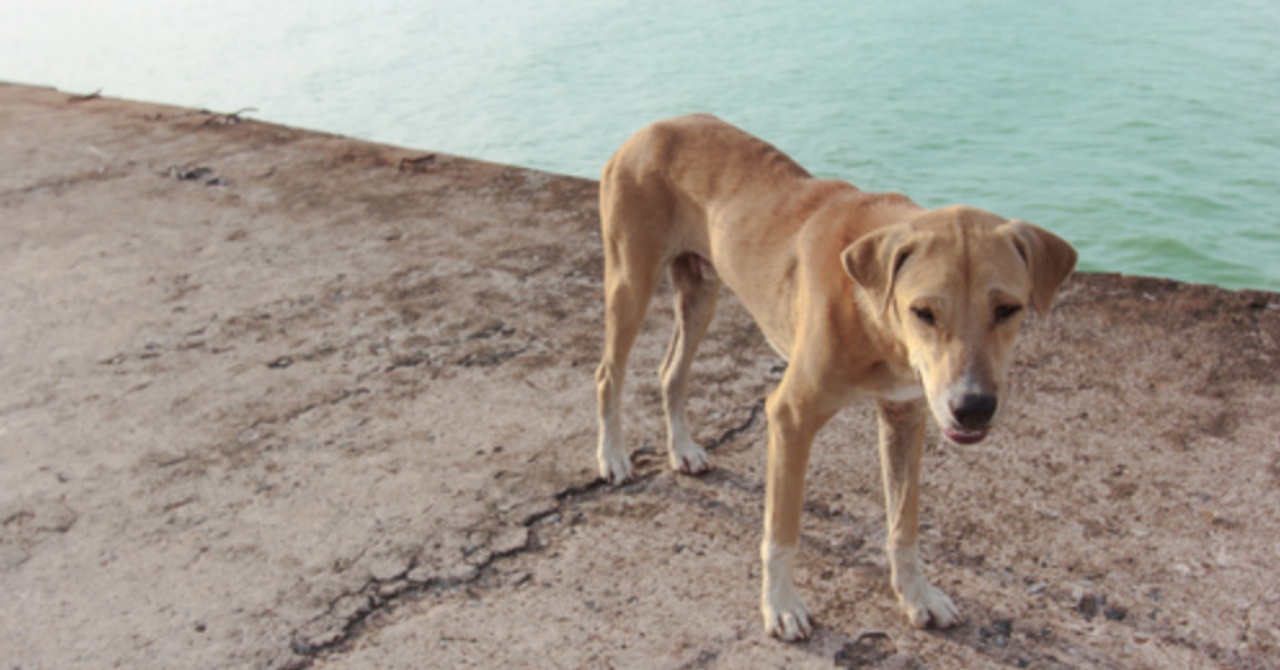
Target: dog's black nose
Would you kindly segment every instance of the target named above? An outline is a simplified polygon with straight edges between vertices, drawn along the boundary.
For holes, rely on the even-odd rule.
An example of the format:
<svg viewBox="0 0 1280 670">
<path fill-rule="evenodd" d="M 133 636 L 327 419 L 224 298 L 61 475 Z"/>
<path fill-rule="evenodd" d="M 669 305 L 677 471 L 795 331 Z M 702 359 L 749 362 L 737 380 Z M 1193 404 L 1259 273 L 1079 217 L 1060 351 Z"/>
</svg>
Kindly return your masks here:
<svg viewBox="0 0 1280 670">
<path fill-rule="evenodd" d="M 965 394 L 951 408 L 954 417 L 961 427 L 971 429 L 985 429 L 994 415 L 997 407 L 997 400 L 994 395 L 984 394 Z"/>
</svg>

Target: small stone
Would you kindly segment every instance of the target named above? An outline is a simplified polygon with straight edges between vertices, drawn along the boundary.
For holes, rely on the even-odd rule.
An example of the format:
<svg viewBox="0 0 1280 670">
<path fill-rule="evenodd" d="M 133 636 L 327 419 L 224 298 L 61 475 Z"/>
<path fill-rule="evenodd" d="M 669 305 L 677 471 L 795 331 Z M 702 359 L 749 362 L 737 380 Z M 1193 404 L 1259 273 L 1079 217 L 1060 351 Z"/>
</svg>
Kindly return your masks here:
<svg viewBox="0 0 1280 670">
<path fill-rule="evenodd" d="M 997 629 L 983 626 L 979 628 L 979 636 L 985 640 L 991 639 L 998 647 L 1003 647 L 1007 645 L 1008 641 L 1007 635 L 1002 633 Z"/>
<path fill-rule="evenodd" d="M 373 607 L 373 602 L 370 596 L 360 593 L 355 593 L 340 598 L 332 604 L 331 610 L 339 619 L 351 620 L 359 617 L 370 611 Z"/>
<path fill-rule="evenodd" d="M 404 561 L 391 557 L 385 557 L 374 561 L 370 569 L 370 577 L 377 582 L 389 582 L 405 574 L 408 569 Z"/>
<path fill-rule="evenodd" d="M 835 655 L 833 661 L 838 668 L 868 668 L 879 667 L 887 659 L 896 654 L 897 648 L 887 633 L 879 631 L 871 631 L 860 634 L 854 641 L 843 646 Z"/>
<path fill-rule="evenodd" d="M 492 551 L 484 547 L 475 546 L 467 548 L 470 551 L 464 550 L 465 558 L 465 563 L 475 568 L 486 565 L 492 561 L 494 555 Z"/>
<path fill-rule="evenodd" d="M 317 635 L 308 638 L 304 641 L 296 641 L 294 645 L 295 652 L 304 655 L 314 653 L 315 650 L 324 648 L 332 645 L 342 639 L 344 632 L 342 628 L 337 625 Z"/>
<path fill-rule="evenodd" d="M 473 581 L 479 574 L 479 570 L 476 566 L 463 563 L 459 563 L 447 569 L 444 574 L 440 575 L 441 580 L 450 583 L 465 583 Z"/>
<path fill-rule="evenodd" d="M 508 555 L 521 550 L 528 546 L 530 539 L 530 533 L 529 528 L 522 526 L 514 526 L 503 530 L 492 540 L 490 546 L 494 555 Z"/>
<path fill-rule="evenodd" d="M 40 508 L 37 513 L 36 526 L 38 530 L 50 532 L 65 533 L 71 529 L 78 519 L 78 513 L 62 501 L 54 501 Z"/>
<path fill-rule="evenodd" d="M 1119 606 L 1112 606 L 1106 608 L 1104 611 L 1104 615 L 1106 619 L 1116 621 L 1123 621 L 1127 616 L 1127 609 Z"/>
<path fill-rule="evenodd" d="M 1080 585 L 1075 585 L 1072 590 L 1072 596 L 1075 603 L 1075 608 L 1087 621 L 1091 620 L 1097 614 L 1101 604 L 1105 602 L 1105 598 L 1102 598 L 1095 594 L 1086 590 L 1084 586 Z"/>
<path fill-rule="evenodd" d="M 397 580 L 379 585 L 378 590 L 379 597 L 384 598 L 392 598 L 404 592 L 409 587 L 409 582 L 405 580 Z"/>
<path fill-rule="evenodd" d="M 410 582 L 416 584 L 424 584 L 433 580 L 435 576 L 427 566 L 419 566 L 407 572 L 406 579 Z"/>
<path fill-rule="evenodd" d="M 1083 615 L 1086 620 L 1092 620 L 1096 615 L 1098 608 L 1098 602 L 1096 597 L 1092 594 L 1087 594 L 1081 598 L 1076 607 L 1077 611 Z"/>
<path fill-rule="evenodd" d="M 536 525 L 556 523 L 559 519 L 559 502 L 554 498 L 545 498 L 545 500 L 531 500 L 513 504 L 508 510 L 504 510 L 503 514 L 508 519 L 524 525 Z M 556 515 L 556 520 L 549 520 Z"/>
<path fill-rule="evenodd" d="M 536 525 L 554 525 L 559 523 L 562 518 L 559 512 L 553 512 L 539 518 L 535 521 Z"/>
</svg>

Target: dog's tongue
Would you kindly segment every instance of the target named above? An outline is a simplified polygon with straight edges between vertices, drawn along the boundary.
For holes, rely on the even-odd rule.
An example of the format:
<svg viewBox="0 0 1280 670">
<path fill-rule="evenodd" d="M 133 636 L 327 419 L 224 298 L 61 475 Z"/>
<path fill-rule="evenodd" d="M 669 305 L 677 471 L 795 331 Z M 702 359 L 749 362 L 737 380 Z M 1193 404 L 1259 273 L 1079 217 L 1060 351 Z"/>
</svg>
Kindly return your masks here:
<svg viewBox="0 0 1280 670">
<path fill-rule="evenodd" d="M 964 445 L 969 445 L 981 442 L 987 435 L 987 431 L 959 431 L 951 429 L 944 429 L 943 432 L 948 439 L 957 444 Z"/>
</svg>

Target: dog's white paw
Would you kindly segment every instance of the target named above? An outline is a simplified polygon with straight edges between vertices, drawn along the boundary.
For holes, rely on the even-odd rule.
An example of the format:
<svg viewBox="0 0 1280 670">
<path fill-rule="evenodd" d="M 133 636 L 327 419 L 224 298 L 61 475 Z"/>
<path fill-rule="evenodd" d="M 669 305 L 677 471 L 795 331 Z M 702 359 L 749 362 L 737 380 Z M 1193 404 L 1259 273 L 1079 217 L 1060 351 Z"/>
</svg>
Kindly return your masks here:
<svg viewBox="0 0 1280 670">
<path fill-rule="evenodd" d="M 904 585 L 898 594 L 900 602 L 912 625 L 922 629 L 931 625 L 940 629 L 950 628 L 961 621 L 959 610 L 949 597 L 944 592 L 930 584 L 922 578 L 918 578 Z"/>
<path fill-rule="evenodd" d="M 785 589 L 776 589 L 772 597 L 766 596 L 762 601 L 762 613 L 765 629 L 768 634 L 789 642 L 807 639 L 812 631 L 808 610 L 794 590 L 789 587 Z"/>
<path fill-rule="evenodd" d="M 611 485 L 621 485 L 631 478 L 632 471 L 632 465 L 629 457 L 625 451 L 620 449 L 608 449 L 603 447 L 597 451 L 598 470 L 601 478 Z"/>
<path fill-rule="evenodd" d="M 710 468 L 710 464 L 707 452 L 699 445 L 691 440 L 687 442 L 673 447 L 669 451 L 670 466 L 675 470 L 682 473 L 696 475 L 707 472 Z"/>
<path fill-rule="evenodd" d="M 785 641 L 794 641 L 806 639 L 812 631 L 808 610 L 794 589 L 792 577 L 798 548 L 775 545 L 767 541 L 762 544 L 763 580 L 761 599 L 761 610 L 766 632 Z"/>
</svg>

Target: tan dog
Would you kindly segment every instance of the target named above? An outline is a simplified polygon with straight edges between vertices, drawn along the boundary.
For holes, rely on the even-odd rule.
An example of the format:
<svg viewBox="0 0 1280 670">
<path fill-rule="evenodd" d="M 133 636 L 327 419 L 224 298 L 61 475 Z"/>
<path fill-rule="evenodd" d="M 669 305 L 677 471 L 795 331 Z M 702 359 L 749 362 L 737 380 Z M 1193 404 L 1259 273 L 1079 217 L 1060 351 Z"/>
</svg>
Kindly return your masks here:
<svg viewBox="0 0 1280 670">
<path fill-rule="evenodd" d="M 1076 263 L 1076 251 L 1062 239 L 1034 225 L 960 205 L 926 211 L 902 195 L 865 193 L 845 182 L 816 179 L 776 148 L 712 116 L 696 115 L 654 123 L 630 138 L 605 166 L 601 186 L 602 233 L 605 253 L 606 345 L 596 376 L 600 426 L 598 460 L 601 477 L 617 484 L 628 479 L 632 468 L 621 438 L 619 402 L 627 358 L 664 269 L 675 288 L 676 327 L 660 374 L 672 467 L 695 474 L 708 468 L 707 454 L 691 437 L 685 414 L 690 361 L 710 322 L 721 281 L 736 293 L 775 350 L 790 362 L 779 385 L 767 400 L 768 444 L 764 529 L 762 611 L 766 631 L 790 641 L 806 637 L 812 631 L 807 611 L 793 586 L 805 475 L 811 444 L 819 429 L 851 399 L 868 396 L 877 402 L 892 584 L 912 624 L 950 627 L 960 620 L 953 601 L 926 580 L 918 554 L 919 476 L 927 413 L 931 412 L 947 439 L 965 445 L 984 439 L 1000 405 L 1013 344 L 1026 305 L 1043 313 Z"/>
</svg>

